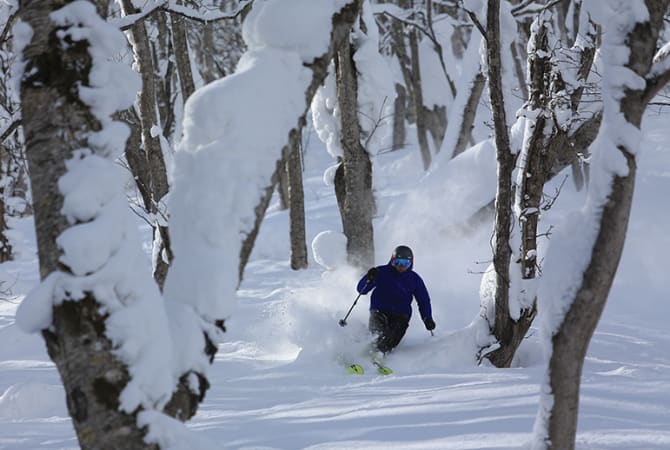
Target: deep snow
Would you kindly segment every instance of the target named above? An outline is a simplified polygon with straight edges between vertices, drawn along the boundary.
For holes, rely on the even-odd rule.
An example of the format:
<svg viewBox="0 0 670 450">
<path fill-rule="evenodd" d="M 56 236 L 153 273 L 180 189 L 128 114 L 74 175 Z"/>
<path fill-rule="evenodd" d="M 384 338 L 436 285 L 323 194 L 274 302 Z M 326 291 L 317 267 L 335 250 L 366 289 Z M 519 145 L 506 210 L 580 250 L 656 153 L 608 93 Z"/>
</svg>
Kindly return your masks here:
<svg viewBox="0 0 670 450">
<path fill-rule="evenodd" d="M 490 224 L 484 224 L 468 236 L 440 224 L 456 223 L 463 210 L 438 195 L 419 195 L 436 187 L 432 182 L 422 181 L 418 150 L 411 145 L 408 150 L 377 155 L 375 162 L 380 213 L 375 223 L 377 265 L 386 262 L 394 245 L 406 242 L 415 249 L 417 271 L 422 275 L 431 294 L 437 329 L 432 338 L 415 316 L 405 339 L 387 361 L 395 373 L 386 377 L 378 375 L 365 363 L 367 297 L 362 297 L 343 329 L 336 324 L 355 300 L 355 283 L 361 274 L 345 267 L 327 271 L 316 263 L 310 250 L 310 269 L 294 273 L 288 266 L 287 212 L 279 210 L 277 200 L 272 202 L 238 296 L 238 305 L 227 325 L 228 331 L 210 373 L 212 386 L 196 417 L 188 425 L 195 432 L 184 437 L 185 448 L 276 449 L 520 449 L 528 446 L 537 409 L 539 384 L 545 371 L 535 328 L 519 351 L 515 368 L 506 371 L 474 364 L 473 334 L 479 331 L 470 325 L 479 312 L 479 282 L 490 258 Z M 591 344 L 583 373 L 577 445 L 578 449 L 670 449 L 670 369 L 667 290 L 663 256 L 670 253 L 668 195 L 670 191 L 670 156 L 663 146 L 668 138 L 667 117 L 650 108 L 645 121 L 634 205 L 624 255 L 605 311 Z M 69 449 L 78 447 L 67 413 L 57 371 L 48 358 L 40 336 L 23 334 L 14 323 L 16 305 L 38 279 L 31 221 L 16 221 L 12 235 L 20 260 L 0 266 L 4 289 L 12 291 L 0 304 L 0 449 Z M 340 229 L 333 189 L 323 183 L 323 171 L 334 162 L 313 135 L 305 152 L 305 187 L 308 242 L 323 231 Z M 546 223 L 584 201 L 568 179 Z M 356 360 L 370 368 L 363 376 L 347 375 L 342 363 Z M 317 245 L 317 252 L 324 252 L 337 244 Z M 484 186 L 487 172 L 478 173 Z"/>
</svg>

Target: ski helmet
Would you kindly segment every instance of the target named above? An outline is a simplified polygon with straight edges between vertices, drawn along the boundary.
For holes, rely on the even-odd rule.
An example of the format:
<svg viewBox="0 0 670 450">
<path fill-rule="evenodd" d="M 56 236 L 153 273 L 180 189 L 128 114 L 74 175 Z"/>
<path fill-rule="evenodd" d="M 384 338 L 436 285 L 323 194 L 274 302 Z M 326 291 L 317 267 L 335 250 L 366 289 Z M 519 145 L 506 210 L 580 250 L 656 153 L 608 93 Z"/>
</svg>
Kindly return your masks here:
<svg viewBox="0 0 670 450">
<path fill-rule="evenodd" d="M 413 252 L 409 247 L 404 245 L 400 245 L 394 249 L 392 256 L 392 264 L 395 266 L 399 265 L 406 267 L 413 263 Z"/>
</svg>

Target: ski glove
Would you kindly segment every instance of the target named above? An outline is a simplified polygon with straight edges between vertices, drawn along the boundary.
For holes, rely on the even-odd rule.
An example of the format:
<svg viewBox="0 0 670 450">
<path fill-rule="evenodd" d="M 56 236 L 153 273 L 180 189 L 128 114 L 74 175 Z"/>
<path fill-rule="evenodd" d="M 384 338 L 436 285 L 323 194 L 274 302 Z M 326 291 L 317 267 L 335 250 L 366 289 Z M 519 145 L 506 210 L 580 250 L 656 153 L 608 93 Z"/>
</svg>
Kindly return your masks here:
<svg viewBox="0 0 670 450">
<path fill-rule="evenodd" d="M 378 273 L 378 269 L 376 267 L 372 267 L 367 273 L 367 282 L 373 282 L 376 278 Z"/>
<path fill-rule="evenodd" d="M 435 329 L 436 325 L 433 319 L 429 317 L 424 319 L 425 328 L 429 331 L 431 331 Z"/>
</svg>

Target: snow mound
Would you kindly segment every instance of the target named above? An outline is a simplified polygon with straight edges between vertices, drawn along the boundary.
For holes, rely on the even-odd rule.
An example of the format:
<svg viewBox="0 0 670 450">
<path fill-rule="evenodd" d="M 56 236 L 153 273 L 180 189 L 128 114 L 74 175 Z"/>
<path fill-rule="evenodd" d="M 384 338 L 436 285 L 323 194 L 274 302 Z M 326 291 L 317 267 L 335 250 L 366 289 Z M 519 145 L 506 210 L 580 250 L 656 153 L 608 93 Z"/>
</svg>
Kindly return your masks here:
<svg viewBox="0 0 670 450">
<path fill-rule="evenodd" d="M 311 244 L 314 258 L 316 262 L 327 270 L 331 270 L 343 266 L 346 262 L 346 237 L 342 233 L 330 230 L 326 230 L 316 235 Z"/>
</svg>

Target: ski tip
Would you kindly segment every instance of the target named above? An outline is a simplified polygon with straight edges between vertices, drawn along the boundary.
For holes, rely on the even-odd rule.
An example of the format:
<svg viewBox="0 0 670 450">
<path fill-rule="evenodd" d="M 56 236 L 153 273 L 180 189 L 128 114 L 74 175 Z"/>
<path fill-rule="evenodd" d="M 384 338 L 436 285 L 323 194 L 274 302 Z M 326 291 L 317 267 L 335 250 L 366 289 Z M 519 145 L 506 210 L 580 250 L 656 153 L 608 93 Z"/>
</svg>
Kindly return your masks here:
<svg viewBox="0 0 670 450">
<path fill-rule="evenodd" d="M 356 374 L 360 375 L 364 373 L 364 371 L 363 367 L 358 364 L 351 364 L 351 365 L 347 367 L 347 371 L 351 374 Z"/>
<path fill-rule="evenodd" d="M 382 375 L 389 375 L 393 373 L 393 372 L 389 367 L 381 366 L 382 367 L 378 367 L 378 373 Z"/>
</svg>

